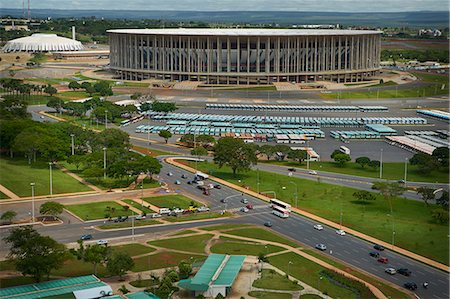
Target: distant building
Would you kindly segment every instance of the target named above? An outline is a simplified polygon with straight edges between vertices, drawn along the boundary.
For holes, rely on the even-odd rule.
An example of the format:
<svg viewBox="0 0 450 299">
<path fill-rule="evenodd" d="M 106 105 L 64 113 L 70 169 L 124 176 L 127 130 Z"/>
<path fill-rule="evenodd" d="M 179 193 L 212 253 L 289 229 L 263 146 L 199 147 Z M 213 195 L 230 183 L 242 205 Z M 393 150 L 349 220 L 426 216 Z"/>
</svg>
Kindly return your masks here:
<svg viewBox="0 0 450 299">
<path fill-rule="evenodd" d="M 60 51 L 54 52 L 52 53 L 54 58 L 57 59 L 77 60 L 78 59 L 108 59 L 110 54 L 109 50 L 96 50 L 94 51 Z"/>
<path fill-rule="evenodd" d="M 442 33 L 440 30 L 436 29 L 420 29 L 418 33 L 419 36 L 428 36 L 439 37 L 443 34 Z"/>
<path fill-rule="evenodd" d="M 371 30 L 303 29 L 186 29 L 122 29 L 108 30 L 110 38 L 110 67 L 123 80 L 142 80 L 153 78 L 174 81 L 198 81 L 210 84 L 270 84 L 274 82 L 305 82 L 323 80 L 342 82 L 362 81 L 377 74 L 380 68 L 381 31 Z"/>
<path fill-rule="evenodd" d="M 8 41 L 3 48 L 3 52 L 29 52 L 33 53 L 40 52 L 69 51 L 77 51 L 85 49 L 81 43 L 81 42 L 71 39 L 63 37 L 58 36 L 55 34 L 40 34 L 36 33 L 29 36 L 19 38 Z"/>
</svg>

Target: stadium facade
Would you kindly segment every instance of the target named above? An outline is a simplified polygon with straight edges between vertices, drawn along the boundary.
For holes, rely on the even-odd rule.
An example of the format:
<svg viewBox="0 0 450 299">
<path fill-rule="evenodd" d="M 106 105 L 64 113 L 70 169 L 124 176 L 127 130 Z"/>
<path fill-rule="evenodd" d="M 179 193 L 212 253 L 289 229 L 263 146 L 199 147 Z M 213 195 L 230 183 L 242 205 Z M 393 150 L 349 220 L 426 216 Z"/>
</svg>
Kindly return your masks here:
<svg viewBox="0 0 450 299">
<path fill-rule="evenodd" d="M 357 82 L 375 75 L 380 70 L 381 31 L 357 30 L 310 30 L 288 29 L 116 29 L 108 31 L 110 39 L 110 67 L 122 80 L 141 80 L 153 78 L 175 81 L 200 81 L 210 84 L 268 84 L 272 82 L 308 82 L 320 80 L 329 80 L 339 82 Z"/>
</svg>

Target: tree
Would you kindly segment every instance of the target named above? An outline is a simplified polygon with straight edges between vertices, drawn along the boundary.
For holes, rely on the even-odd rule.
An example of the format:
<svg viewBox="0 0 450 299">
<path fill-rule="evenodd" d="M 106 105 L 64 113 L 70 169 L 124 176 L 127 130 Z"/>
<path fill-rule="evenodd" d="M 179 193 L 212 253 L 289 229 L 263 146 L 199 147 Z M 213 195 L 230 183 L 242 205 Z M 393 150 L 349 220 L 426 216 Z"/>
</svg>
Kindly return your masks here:
<svg viewBox="0 0 450 299">
<path fill-rule="evenodd" d="M 64 104 L 64 101 L 61 99 L 56 97 L 52 97 L 47 103 L 47 107 L 53 108 L 59 113 Z"/>
<path fill-rule="evenodd" d="M 84 162 L 86 158 L 84 155 L 72 155 L 68 157 L 67 162 L 71 164 L 75 165 L 75 166 L 78 171 L 80 167 Z"/>
<path fill-rule="evenodd" d="M 151 106 L 151 110 L 157 112 L 163 112 L 167 113 L 172 112 L 178 109 L 176 106 L 176 104 L 171 102 L 165 102 L 153 101 L 152 105 Z"/>
<path fill-rule="evenodd" d="M 178 264 L 178 268 L 179 278 L 182 279 L 187 279 L 190 275 L 192 272 L 192 264 L 191 264 L 186 261 L 182 261 Z"/>
<path fill-rule="evenodd" d="M 357 200 L 358 201 L 362 202 L 363 201 L 367 201 L 376 200 L 376 197 L 370 192 L 363 190 L 359 191 L 357 191 L 353 193 L 353 198 L 354 196 Z"/>
<path fill-rule="evenodd" d="M 372 189 L 377 190 L 386 198 L 391 198 L 402 195 L 406 190 L 406 188 L 395 182 L 391 183 L 377 181 L 377 182 L 373 182 Z"/>
<path fill-rule="evenodd" d="M 434 209 L 432 212 L 432 216 L 437 222 L 442 223 L 448 223 L 449 219 L 449 211 L 442 208 L 437 208 L 439 209 Z"/>
<path fill-rule="evenodd" d="M 103 147 L 106 147 L 108 149 L 114 149 L 112 148 L 123 149 L 129 145 L 129 135 L 125 132 L 121 130 L 113 128 L 109 128 L 104 130 L 96 135 L 95 138 L 93 147 L 97 150 L 102 150 Z"/>
<path fill-rule="evenodd" d="M 339 150 L 334 150 L 331 155 L 331 157 L 333 160 L 335 156 L 339 154 L 341 154 L 343 153 Z"/>
<path fill-rule="evenodd" d="M 291 150 L 291 149 L 289 146 L 281 144 L 279 144 L 274 146 L 274 153 L 276 153 L 278 158 L 282 160 L 286 159 L 285 158 Z"/>
<path fill-rule="evenodd" d="M 5 212 L 0 216 L 0 220 L 5 221 L 8 223 L 12 223 L 12 221 L 17 215 L 17 213 L 16 212 L 12 210 L 9 210 Z"/>
<path fill-rule="evenodd" d="M 303 150 L 290 150 L 288 154 L 288 158 L 294 160 L 294 161 L 298 161 L 300 165 L 307 157 L 307 152 Z"/>
<path fill-rule="evenodd" d="M 269 160 L 270 160 L 274 153 L 275 153 L 274 148 L 274 146 L 269 145 L 265 144 L 267 145 L 262 145 L 260 148 L 260 153 L 266 155 L 268 161 Z"/>
<path fill-rule="evenodd" d="M 83 241 L 78 239 L 79 249 L 71 249 L 70 251 L 73 255 L 77 257 L 78 260 L 82 260 L 85 262 L 92 263 L 93 267 L 93 274 L 97 276 L 97 265 L 102 264 L 106 262 L 110 250 L 109 247 L 97 244 L 84 246 Z"/>
<path fill-rule="evenodd" d="M 263 253 L 262 252 L 258 254 L 258 261 L 262 263 L 263 262 L 268 262 L 268 260 L 267 256 Z"/>
<path fill-rule="evenodd" d="M 68 86 L 70 89 L 75 90 L 82 88 L 82 86 L 76 81 L 71 81 Z"/>
<path fill-rule="evenodd" d="M 202 146 L 206 148 L 214 146 L 214 145 L 216 142 L 215 138 L 212 136 L 204 134 L 200 134 L 202 135 L 197 136 L 195 140 L 197 144 L 193 146 L 198 146 L 198 145 Z"/>
<path fill-rule="evenodd" d="M 433 157 L 429 155 L 422 153 L 416 153 L 409 161 L 411 165 L 417 165 L 419 169 L 417 170 L 423 174 L 427 174 L 431 172 L 433 170 L 438 167 L 438 163 L 436 159 Z"/>
<path fill-rule="evenodd" d="M 44 93 L 46 93 L 50 95 L 51 96 L 52 96 L 57 93 L 57 89 L 50 85 L 47 85 L 44 89 Z"/>
<path fill-rule="evenodd" d="M 180 139 L 180 142 L 186 143 L 188 147 L 192 147 L 196 146 L 194 144 L 194 135 L 192 134 L 187 134 L 183 135 Z"/>
<path fill-rule="evenodd" d="M 346 163 L 351 161 L 351 159 L 350 155 L 342 153 L 341 153 L 334 155 L 333 159 L 340 167 L 344 167 Z"/>
<path fill-rule="evenodd" d="M 142 103 L 139 108 L 141 112 L 151 110 L 152 104 L 147 102 L 143 103 Z"/>
<path fill-rule="evenodd" d="M 421 194 L 422 199 L 428 207 L 429 203 L 427 203 L 435 198 L 434 192 L 434 189 L 429 188 L 425 187 L 419 187 L 418 189 L 417 187 L 417 192 L 420 196 Z"/>
<path fill-rule="evenodd" d="M 368 164 L 368 166 L 374 168 L 375 170 L 380 167 L 381 164 L 380 161 L 376 160 L 371 160 Z"/>
<path fill-rule="evenodd" d="M 15 263 L 16 269 L 24 275 L 32 275 L 36 282 L 40 282 L 43 276 L 49 277 L 51 271 L 62 267 L 66 250 L 64 245 L 60 244 L 48 236 L 42 236 L 30 226 L 24 226 L 11 229 L 8 235 L 3 240 L 10 245 L 10 251 L 7 257 Z"/>
<path fill-rule="evenodd" d="M 90 82 L 84 81 L 86 82 L 82 82 L 81 84 L 81 88 L 85 89 L 85 91 L 88 87 L 92 86 Z"/>
<path fill-rule="evenodd" d="M 136 100 L 142 96 L 142 93 L 138 92 L 136 92 L 134 93 L 129 97 L 133 100 Z"/>
<path fill-rule="evenodd" d="M 449 163 L 449 148 L 445 147 L 439 147 L 434 150 L 432 154 L 432 157 L 434 157 L 442 167 L 448 167 Z"/>
<path fill-rule="evenodd" d="M 208 153 L 207 149 L 204 149 L 206 148 L 199 146 L 201 147 L 197 147 L 191 150 L 191 155 L 200 156 L 206 156 Z"/>
<path fill-rule="evenodd" d="M 356 158 L 355 162 L 361 166 L 362 168 L 366 168 L 365 167 L 367 164 L 368 166 L 371 161 L 370 158 L 366 157 L 360 157 Z"/>
<path fill-rule="evenodd" d="M 218 293 L 216 297 L 214 298 L 217 299 L 225 299 L 224 295 L 221 294 L 223 293 Z"/>
<path fill-rule="evenodd" d="M 53 219 L 57 218 L 57 215 L 61 214 L 63 212 L 64 208 L 65 207 L 61 204 L 57 202 L 50 201 L 45 203 L 40 206 L 40 214 L 45 215 L 49 215 L 53 217 Z"/>
<path fill-rule="evenodd" d="M 126 252 L 114 252 L 108 259 L 106 267 L 107 267 L 108 272 L 112 275 L 114 275 L 119 276 L 119 280 L 122 280 L 127 271 L 131 270 L 134 266 L 134 262 L 130 255 Z"/>
<path fill-rule="evenodd" d="M 165 139 L 165 142 L 167 145 L 168 141 L 168 140 L 171 136 L 172 138 L 172 133 L 167 130 L 161 130 L 158 135 L 164 139 Z"/>
<path fill-rule="evenodd" d="M 92 96 L 96 91 L 94 87 L 90 85 L 86 87 L 85 90 L 89 95 L 90 96 Z"/>
<path fill-rule="evenodd" d="M 439 205 L 446 210 L 450 209 L 449 208 L 449 192 L 444 190 L 439 198 L 436 199 L 436 204 Z"/>
<path fill-rule="evenodd" d="M 256 153 L 253 147 L 249 146 L 241 140 L 230 137 L 223 137 L 225 138 L 220 138 L 214 148 L 215 151 L 214 156 L 214 162 L 219 165 L 219 169 L 220 168 L 225 165 L 231 167 L 234 176 L 238 170 L 243 171 L 249 170 L 251 165 L 255 165 L 257 162 L 257 158 Z"/>
</svg>

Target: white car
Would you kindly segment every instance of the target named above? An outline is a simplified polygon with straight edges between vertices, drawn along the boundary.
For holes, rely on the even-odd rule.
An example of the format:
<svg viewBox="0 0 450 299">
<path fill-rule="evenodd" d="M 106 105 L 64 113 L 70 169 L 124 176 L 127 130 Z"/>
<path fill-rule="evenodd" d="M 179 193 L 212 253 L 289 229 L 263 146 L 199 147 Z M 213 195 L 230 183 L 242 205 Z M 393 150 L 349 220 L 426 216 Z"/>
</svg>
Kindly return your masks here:
<svg viewBox="0 0 450 299">
<path fill-rule="evenodd" d="M 308 173 L 311 175 L 317 175 L 317 172 L 313 170 L 310 170 Z"/>
<path fill-rule="evenodd" d="M 205 212 L 210 211 L 210 208 L 203 206 L 204 207 L 199 207 L 197 210 L 197 212 Z"/>
<path fill-rule="evenodd" d="M 108 241 L 106 240 L 99 240 L 95 243 L 98 245 L 107 245 L 108 243 Z"/>
<path fill-rule="evenodd" d="M 146 216 L 142 215 L 137 215 L 135 218 L 135 220 L 142 220 L 146 218 Z"/>
<path fill-rule="evenodd" d="M 175 183 L 176 185 L 180 185 L 182 183 L 178 180 L 176 180 Z"/>
<path fill-rule="evenodd" d="M 319 230 L 323 230 L 324 229 L 322 225 L 320 224 L 316 224 L 315 226 L 314 224 L 314 229 Z"/>
<path fill-rule="evenodd" d="M 397 272 L 396 269 L 389 267 L 391 268 L 387 268 L 386 267 L 385 272 L 391 275 L 397 274 L 395 273 Z"/>
<path fill-rule="evenodd" d="M 249 212 L 249 209 L 245 207 L 243 207 L 239 210 L 242 212 L 247 213 Z"/>
<path fill-rule="evenodd" d="M 166 174 L 169 176 L 173 176 L 173 173 L 169 172 Z"/>
<path fill-rule="evenodd" d="M 157 213 L 153 213 L 152 215 L 151 213 L 151 218 L 158 218 L 162 217 L 162 215 Z"/>
<path fill-rule="evenodd" d="M 185 212 L 184 211 L 184 210 L 179 208 L 176 208 L 171 211 L 178 214 Z"/>
<path fill-rule="evenodd" d="M 336 230 L 336 234 L 343 236 L 346 234 L 344 230 Z"/>
<path fill-rule="evenodd" d="M 248 203 L 248 200 L 244 198 L 242 200 L 241 198 L 241 203 L 246 204 Z"/>
</svg>

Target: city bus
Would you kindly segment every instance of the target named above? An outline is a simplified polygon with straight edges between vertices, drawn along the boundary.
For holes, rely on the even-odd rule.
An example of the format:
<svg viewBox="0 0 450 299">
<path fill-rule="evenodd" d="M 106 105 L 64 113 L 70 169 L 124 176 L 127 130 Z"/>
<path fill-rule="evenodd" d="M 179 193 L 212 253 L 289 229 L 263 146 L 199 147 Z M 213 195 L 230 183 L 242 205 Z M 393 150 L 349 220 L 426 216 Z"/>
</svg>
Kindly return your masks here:
<svg viewBox="0 0 450 299">
<path fill-rule="evenodd" d="M 339 150 L 343 153 L 349 155 L 350 155 L 350 149 L 345 146 L 340 146 Z"/>
<path fill-rule="evenodd" d="M 273 209 L 277 208 L 279 211 L 280 209 L 286 211 L 288 213 L 290 213 L 291 209 L 291 205 L 279 200 L 275 199 L 270 199 L 270 205 Z"/>
<path fill-rule="evenodd" d="M 277 206 L 273 206 L 273 209 L 272 214 L 273 214 L 281 218 L 288 218 L 290 214 L 288 210 L 282 208 Z"/>
</svg>

